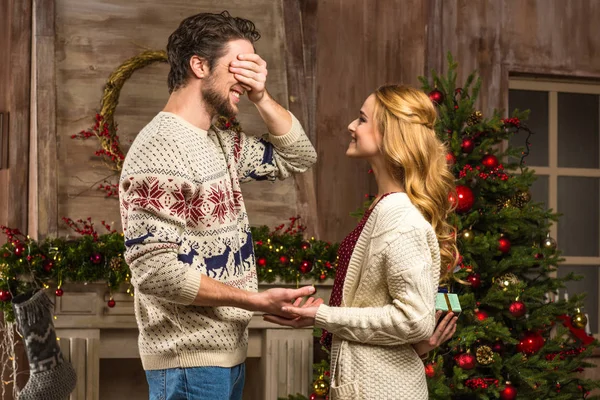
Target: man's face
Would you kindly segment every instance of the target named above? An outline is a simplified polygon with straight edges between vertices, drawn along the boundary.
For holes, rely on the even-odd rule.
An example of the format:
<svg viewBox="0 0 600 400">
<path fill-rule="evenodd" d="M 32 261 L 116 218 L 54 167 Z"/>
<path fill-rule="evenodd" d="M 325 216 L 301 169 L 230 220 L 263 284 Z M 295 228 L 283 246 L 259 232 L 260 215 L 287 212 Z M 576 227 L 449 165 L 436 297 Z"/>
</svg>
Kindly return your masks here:
<svg viewBox="0 0 600 400">
<path fill-rule="evenodd" d="M 239 54 L 245 54 L 254 53 L 253 45 L 248 40 L 238 39 L 229 42 L 227 46 L 227 53 L 222 57 L 216 61 L 212 71 L 203 84 L 201 91 L 203 99 L 211 116 L 222 115 L 228 118 L 233 118 L 239 111 L 237 105 L 240 101 L 240 97 L 245 94 L 245 90 L 235 78 L 233 73 L 229 72 L 229 66 L 232 61 L 236 60 Z"/>
</svg>

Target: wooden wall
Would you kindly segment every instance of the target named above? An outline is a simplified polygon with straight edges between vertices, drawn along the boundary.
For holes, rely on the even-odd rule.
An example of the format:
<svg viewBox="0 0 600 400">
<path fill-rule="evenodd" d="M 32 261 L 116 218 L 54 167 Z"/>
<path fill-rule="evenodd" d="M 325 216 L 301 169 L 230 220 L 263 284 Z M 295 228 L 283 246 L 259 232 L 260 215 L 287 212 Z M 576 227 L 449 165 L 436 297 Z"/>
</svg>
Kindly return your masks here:
<svg viewBox="0 0 600 400">
<path fill-rule="evenodd" d="M 54 22 L 53 52 L 38 53 L 36 72 L 43 74 L 47 65 L 56 65 L 46 84 L 39 82 L 35 89 L 41 94 L 55 88 L 55 108 L 41 110 L 37 117 L 51 126 L 55 118 L 54 149 L 38 159 L 38 171 L 47 167 L 56 181 L 52 186 L 52 178 L 38 180 L 38 192 L 31 197 L 38 205 L 37 226 L 31 226 L 40 236 L 69 233 L 59 219 L 65 215 L 74 219 L 91 217 L 96 221 L 114 222 L 116 228 L 120 229 L 118 200 L 107 198 L 92 188 L 112 173 L 93 154 L 98 145 L 95 140 L 73 141 L 70 136 L 92 125 L 94 114 L 98 111 L 104 83 L 111 72 L 125 60 L 147 49 L 164 49 L 169 35 L 185 17 L 201 12 L 218 12 L 228 9 L 234 15 L 251 19 L 263 35 L 255 47 L 269 65 L 268 89 L 271 95 L 284 106 L 288 107 L 288 75 L 286 71 L 286 57 L 292 57 L 302 67 L 304 60 L 302 40 L 294 47 L 285 44 L 284 13 L 293 21 L 309 10 L 304 3 L 289 1 L 285 3 L 263 0 L 250 2 L 239 0 L 223 2 L 218 0 L 154 2 L 138 3 L 119 0 L 67 0 L 39 1 L 53 4 L 53 9 L 40 10 L 39 20 Z M 126 149 L 138 132 L 164 105 L 168 97 L 166 78 L 169 67 L 165 64 L 156 64 L 136 72 L 127 82 L 122 90 L 115 118 L 118 124 L 121 143 Z M 252 183 L 243 188 L 252 224 L 276 226 L 301 211 L 308 216 L 312 180 L 307 177 L 272 184 L 268 182 Z M 244 100 L 239 118 L 246 131 L 255 134 L 264 134 L 265 128 L 253 105 Z M 307 120 L 306 101 L 298 102 L 296 93 L 293 112 Z M 295 77 L 292 88 L 304 91 L 304 75 Z M 44 208 L 45 201 L 55 198 L 56 208 Z M 289 34 L 302 31 L 300 25 L 286 28 Z M 37 108 L 45 108 L 40 99 Z"/>
<path fill-rule="evenodd" d="M 38 156 L 38 174 L 51 172 L 47 178 L 37 180 L 38 193 L 30 195 L 30 202 L 37 201 L 37 213 L 30 218 L 30 230 L 42 234 L 67 232 L 58 229 L 60 217 L 104 219 L 118 223 L 117 203 L 89 187 L 108 173 L 93 156 L 95 142 L 75 142 L 69 136 L 89 126 L 98 108 L 104 82 L 109 73 L 125 59 L 147 49 L 164 48 L 168 36 L 182 18 L 197 12 L 228 9 L 234 14 L 252 19 L 264 35 L 256 47 L 269 63 L 269 90 L 283 104 L 290 107 L 304 123 L 319 152 L 319 164 L 309 173 L 285 182 L 246 185 L 245 192 L 252 224 L 275 225 L 298 213 L 302 213 L 312 232 L 327 240 L 339 241 L 356 223 L 348 214 L 361 204 L 366 194 L 375 192 L 366 163 L 344 157 L 348 141 L 347 125 L 353 119 L 365 98 L 379 85 L 390 81 L 418 85 L 417 76 L 427 74 L 431 68 L 444 72 L 446 52 L 451 51 L 460 65 L 460 80 L 477 68 L 484 81 L 478 107 L 484 112 L 507 107 L 508 75 L 515 73 L 600 78 L 600 35 L 595 34 L 596 22 L 600 16 L 600 2 L 592 0 L 563 1 L 555 0 L 287 0 L 226 1 L 204 0 L 197 2 L 182 0 L 165 3 L 149 0 L 141 4 L 119 0 L 36 0 L 35 4 L 52 2 L 55 9 L 44 7 L 55 16 L 55 31 L 52 54 L 39 50 L 34 54 L 47 58 L 53 54 L 55 68 L 46 79 L 37 79 L 36 89 L 52 93 L 47 82 L 55 82 L 55 130 L 49 113 L 35 113 L 46 120 L 38 126 L 50 126 L 50 132 L 38 132 L 38 142 L 51 143 L 55 137 L 56 150 L 45 144 L 45 156 Z M 117 113 L 122 142 L 127 143 L 162 106 L 167 98 L 165 80 L 167 66 L 154 65 L 136 73 L 125 86 Z M 248 131 L 258 133 L 264 131 L 252 105 L 246 104 L 240 119 Z M 34 70 L 46 74 L 45 63 L 40 62 Z"/>
<path fill-rule="evenodd" d="M 459 64 L 459 82 L 476 68 L 484 82 L 477 107 L 485 113 L 490 113 L 493 108 L 506 109 L 508 104 L 508 79 L 510 74 L 521 73 L 562 77 L 582 77 L 600 79 L 600 36 L 597 22 L 600 18 L 600 1 L 594 0 L 401 0 L 318 0 L 317 105 L 317 140 L 319 155 L 317 178 L 317 200 L 322 236 L 330 240 L 341 240 L 357 223 L 347 215 L 363 201 L 365 193 L 374 190 L 364 164 L 345 158 L 344 151 L 348 143 L 347 125 L 355 116 L 365 98 L 379 85 L 393 81 L 417 85 L 417 75 L 427 75 L 432 68 L 446 72 L 446 55 L 449 50 Z"/>
</svg>

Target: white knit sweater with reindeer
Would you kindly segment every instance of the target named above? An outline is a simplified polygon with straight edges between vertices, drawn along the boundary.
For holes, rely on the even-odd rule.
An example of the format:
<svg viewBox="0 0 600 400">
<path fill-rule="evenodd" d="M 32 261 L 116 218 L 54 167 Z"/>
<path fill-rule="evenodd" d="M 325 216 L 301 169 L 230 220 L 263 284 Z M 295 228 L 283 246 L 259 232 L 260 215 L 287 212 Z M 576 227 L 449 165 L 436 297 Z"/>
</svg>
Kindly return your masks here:
<svg viewBox="0 0 600 400">
<path fill-rule="evenodd" d="M 132 272 L 131 281 L 135 290 L 135 310 L 139 331 L 139 349 L 144 370 L 206 366 L 232 367 L 245 361 L 247 349 L 247 327 L 253 313 L 233 307 L 203 307 L 191 305 L 198 292 L 202 275 L 206 275 L 232 286 L 249 291 L 257 291 L 257 279 L 252 237 L 239 183 L 248 181 L 283 179 L 297 172 L 303 172 L 316 161 L 316 152 L 294 116 L 291 131 L 282 136 L 269 135 L 263 139 L 211 127 L 207 133 L 172 113 L 160 112 L 137 136 L 126 157 L 120 181 L 120 207 L 126 247 L 125 258 Z"/>
</svg>

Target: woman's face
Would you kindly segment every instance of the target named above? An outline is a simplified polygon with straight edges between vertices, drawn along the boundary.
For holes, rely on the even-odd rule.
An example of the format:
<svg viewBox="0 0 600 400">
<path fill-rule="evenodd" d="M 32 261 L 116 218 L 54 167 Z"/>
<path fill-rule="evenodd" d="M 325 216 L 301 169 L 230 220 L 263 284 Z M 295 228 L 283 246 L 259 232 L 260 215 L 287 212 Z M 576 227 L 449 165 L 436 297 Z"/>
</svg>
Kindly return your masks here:
<svg viewBox="0 0 600 400">
<path fill-rule="evenodd" d="M 345 155 L 350 157 L 363 158 L 372 158 L 379 155 L 382 141 L 382 136 L 376 128 L 376 124 L 373 118 L 373 113 L 375 101 L 374 95 L 370 95 L 363 104 L 358 118 L 349 124 L 348 129 L 351 135 L 351 140 Z"/>
</svg>

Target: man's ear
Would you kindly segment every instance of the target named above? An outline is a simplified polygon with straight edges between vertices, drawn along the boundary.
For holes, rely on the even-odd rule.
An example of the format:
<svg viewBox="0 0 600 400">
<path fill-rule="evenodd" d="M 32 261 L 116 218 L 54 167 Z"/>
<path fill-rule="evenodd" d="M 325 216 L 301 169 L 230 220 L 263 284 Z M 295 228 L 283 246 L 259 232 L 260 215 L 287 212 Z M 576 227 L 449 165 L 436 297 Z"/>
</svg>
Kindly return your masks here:
<svg viewBox="0 0 600 400">
<path fill-rule="evenodd" d="M 196 55 L 193 55 L 190 59 L 189 64 L 190 62 L 190 69 L 192 73 L 195 77 L 199 79 L 203 79 L 207 77 L 210 72 L 207 60 Z"/>
</svg>

